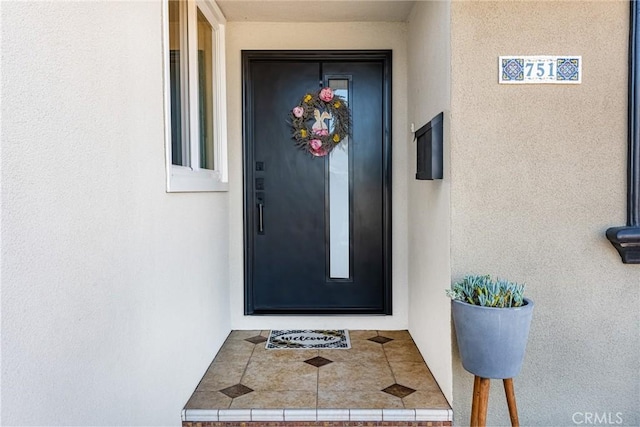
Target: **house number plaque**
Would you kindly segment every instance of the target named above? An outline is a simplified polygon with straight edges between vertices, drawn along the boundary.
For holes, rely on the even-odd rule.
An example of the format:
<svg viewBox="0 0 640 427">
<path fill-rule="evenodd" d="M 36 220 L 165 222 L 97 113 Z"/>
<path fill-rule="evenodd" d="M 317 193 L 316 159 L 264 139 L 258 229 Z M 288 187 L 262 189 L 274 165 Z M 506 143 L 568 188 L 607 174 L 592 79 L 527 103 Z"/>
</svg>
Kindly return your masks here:
<svg viewBox="0 0 640 427">
<path fill-rule="evenodd" d="M 499 56 L 499 84 L 580 84 L 582 77 L 582 56 Z"/>
</svg>

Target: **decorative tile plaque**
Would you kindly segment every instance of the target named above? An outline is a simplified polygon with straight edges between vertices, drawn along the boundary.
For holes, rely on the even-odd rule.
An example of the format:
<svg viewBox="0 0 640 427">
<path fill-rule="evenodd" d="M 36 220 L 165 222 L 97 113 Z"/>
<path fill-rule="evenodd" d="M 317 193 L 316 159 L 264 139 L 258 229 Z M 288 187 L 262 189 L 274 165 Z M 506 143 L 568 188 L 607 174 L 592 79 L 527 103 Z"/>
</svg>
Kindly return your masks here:
<svg viewBox="0 0 640 427">
<path fill-rule="evenodd" d="M 499 56 L 499 84 L 580 84 L 582 76 L 582 56 Z"/>
</svg>

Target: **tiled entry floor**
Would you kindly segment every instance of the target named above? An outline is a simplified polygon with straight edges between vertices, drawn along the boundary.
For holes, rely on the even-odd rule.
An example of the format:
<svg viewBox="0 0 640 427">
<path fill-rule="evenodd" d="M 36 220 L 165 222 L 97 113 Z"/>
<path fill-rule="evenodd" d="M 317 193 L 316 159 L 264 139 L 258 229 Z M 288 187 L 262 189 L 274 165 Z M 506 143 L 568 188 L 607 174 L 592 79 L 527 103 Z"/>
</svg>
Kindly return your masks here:
<svg viewBox="0 0 640 427">
<path fill-rule="evenodd" d="M 395 425 L 386 422 L 402 421 L 402 425 L 451 425 L 452 411 L 422 358 L 408 331 L 392 331 L 350 330 L 352 349 L 304 350 L 294 349 L 266 350 L 264 345 L 270 331 L 232 331 L 200 382 L 183 410 L 183 425 L 188 426 L 198 421 L 209 421 L 208 425 L 243 425 L 230 422 L 267 422 L 272 425 L 325 425 L 319 422 L 341 421 L 348 425 L 353 422 L 385 422 L 378 425 Z"/>
</svg>

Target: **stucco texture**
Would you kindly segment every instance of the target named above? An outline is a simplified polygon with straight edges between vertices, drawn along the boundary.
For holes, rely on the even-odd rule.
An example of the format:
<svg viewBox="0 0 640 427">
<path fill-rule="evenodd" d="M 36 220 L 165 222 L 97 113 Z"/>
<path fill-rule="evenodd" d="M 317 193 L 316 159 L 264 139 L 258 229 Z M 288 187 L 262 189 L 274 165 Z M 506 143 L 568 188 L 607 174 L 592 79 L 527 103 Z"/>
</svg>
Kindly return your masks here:
<svg viewBox="0 0 640 427">
<path fill-rule="evenodd" d="M 229 331 L 227 232 L 227 193 L 166 194 L 165 185 L 161 2 L 59 2 L 2 2 L 2 222 L 1 226 L 2 310 L 2 425 L 179 425 L 182 408 Z"/>
<path fill-rule="evenodd" d="M 419 129 L 438 114 L 444 111 L 444 179 L 431 181 L 416 180 L 416 142 L 408 138 L 408 166 L 406 171 L 408 182 L 408 217 L 409 237 L 408 241 L 409 307 L 409 327 L 411 334 L 447 399 L 452 400 L 452 376 L 450 303 L 443 290 L 449 286 L 451 272 L 450 255 L 450 223 L 451 185 L 450 162 L 450 89 L 451 85 L 450 16 L 450 3 L 445 1 L 417 2 L 413 8 L 408 26 L 408 114 L 409 122 Z"/>
<path fill-rule="evenodd" d="M 524 369 L 514 381 L 522 425 L 564 425 L 585 424 L 585 413 L 612 414 L 608 419 L 623 425 L 639 425 L 639 320 L 640 270 L 638 265 L 625 265 L 603 235 L 607 227 L 625 223 L 628 2 L 453 2 L 452 7 L 452 147 L 451 151 L 452 273 L 454 279 L 469 273 L 489 273 L 527 284 L 527 293 L 536 303 Z M 498 85 L 498 55 L 570 54 L 583 56 L 583 80 L 581 85 Z M 454 396 L 455 424 L 468 425 L 473 376 L 463 370 L 454 347 Z M 487 424 L 509 425 L 502 385 L 494 380 Z"/>
</svg>

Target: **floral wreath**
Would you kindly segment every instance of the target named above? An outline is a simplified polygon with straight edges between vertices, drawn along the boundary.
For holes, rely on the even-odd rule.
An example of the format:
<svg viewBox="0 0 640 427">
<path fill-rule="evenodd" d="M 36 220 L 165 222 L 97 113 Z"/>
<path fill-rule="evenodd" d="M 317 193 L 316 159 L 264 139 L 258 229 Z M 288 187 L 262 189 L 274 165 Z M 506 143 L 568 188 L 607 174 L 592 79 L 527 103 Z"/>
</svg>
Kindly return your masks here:
<svg viewBox="0 0 640 427">
<path fill-rule="evenodd" d="M 308 93 L 303 97 L 297 106 L 291 110 L 291 125 L 293 129 L 292 137 L 297 147 L 309 152 L 313 155 L 319 157 L 329 154 L 349 133 L 351 119 L 349 109 L 344 98 L 335 94 L 331 88 L 325 87 L 314 94 Z"/>
</svg>

